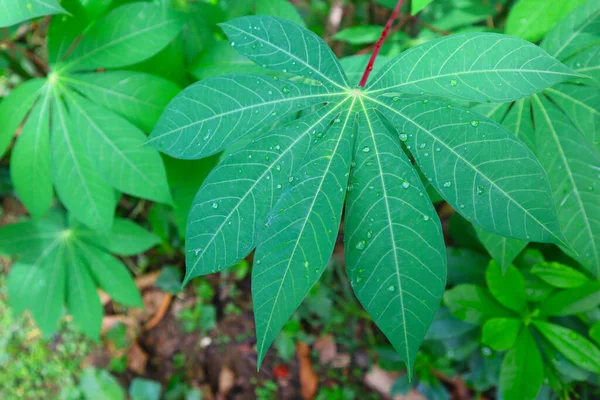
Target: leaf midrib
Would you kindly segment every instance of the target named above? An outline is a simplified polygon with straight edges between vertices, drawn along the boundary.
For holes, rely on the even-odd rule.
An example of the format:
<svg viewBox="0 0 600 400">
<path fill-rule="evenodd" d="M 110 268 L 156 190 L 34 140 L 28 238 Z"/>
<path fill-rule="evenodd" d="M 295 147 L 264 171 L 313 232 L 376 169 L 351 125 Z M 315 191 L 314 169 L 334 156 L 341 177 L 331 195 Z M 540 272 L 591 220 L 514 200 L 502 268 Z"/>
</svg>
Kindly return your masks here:
<svg viewBox="0 0 600 400">
<path fill-rule="evenodd" d="M 149 144 L 166 136 L 178 132 L 199 124 L 203 124 L 208 121 L 215 119 L 221 118 L 228 115 L 238 113 L 242 113 L 248 110 L 255 108 L 267 106 L 273 104 L 277 104 L 287 102 L 293 102 L 309 98 L 315 98 L 348 95 L 345 93 L 326 93 L 322 94 L 299 96 L 259 103 L 244 107 L 235 109 L 218 114 L 211 115 L 211 116 L 201 120 L 179 127 L 148 139 L 145 144 Z"/>
<path fill-rule="evenodd" d="M 394 259 L 394 266 L 396 270 L 396 277 L 398 286 L 400 305 L 403 327 L 402 331 L 404 335 L 405 350 L 407 359 L 405 363 L 408 376 L 411 376 L 411 363 L 408 342 L 407 323 L 404 304 L 402 280 L 401 280 L 400 275 L 398 255 L 396 251 L 396 244 L 394 230 L 391 228 L 393 224 L 391 216 L 389 201 L 387 193 L 387 189 L 383 177 L 383 172 L 377 143 L 370 119 L 362 98 L 361 99 L 361 103 L 367 124 L 368 124 L 374 148 L 374 153 L 377 159 L 377 163 L 382 187 L 382 194 L 385 201 L 386 213 L 390 235 L 391 245 L 393 249 Z"/>
</svg>

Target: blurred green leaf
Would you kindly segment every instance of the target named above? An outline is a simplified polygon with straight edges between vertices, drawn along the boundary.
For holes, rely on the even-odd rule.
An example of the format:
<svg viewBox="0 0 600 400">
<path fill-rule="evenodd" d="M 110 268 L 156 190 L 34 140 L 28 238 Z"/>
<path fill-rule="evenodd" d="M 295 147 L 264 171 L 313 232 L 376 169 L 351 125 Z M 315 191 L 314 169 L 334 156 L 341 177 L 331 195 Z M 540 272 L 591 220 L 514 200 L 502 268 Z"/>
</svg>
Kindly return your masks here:
<svg viewBox="0 0 600 400">
<path fill-rule="evenodd" d="M 530 400 L 535 399 L 543 383 L 544 375 L 544 369 L 542 357 L 535 341 L 528 328 L 522 330 L 515 344 L 515 347 L 508 351 L 504 358 L 500 374 L 500 388 L 503 398 L 508 399 Z"/>
<path fill-rule="evenodd" d="M 555 262 L 545 262 L 534 265 L 530 272 L 537 276 L 540 277 L 539 278 L 557 288 L 572 288 L 580 286 L 587 282 L 589 279 L 584 274 L 569 266 Z"/>
<path fill-rule="evenodd" d="M 548 32 L 564 17 L 572 10 L 587 0 L 550 1 L 544 0 L 519 0 L 510 11 L 506 23 L 505 32 L 509 35 L 520 37 L 533 42 L 539 40 Z"/>
<path fill-rule="evenodd" d="M 521 320 L 506 318 L 494 318 L 487 320 L 483 327 L 482 334 L 482 342 L 494 349 L 498 351 L 504 351 L 510 349 L 515 343 L 520 331 L 522 324 Z"/>
<path fill-rule="evenodd" d="M 495 318 L 512 318 L 516 316 L 505 308 L 493 298 L 485 288 L 479 286 L 467 284 L 462 284 L 447 291 L 444 295 L 444 302 L 454 316 L 466 322 L 477 325 L 483 325 L 488 319 Z"/>
<path fill-rule="evenodd" d="M 560 291 L 548 297 L 540 306 L 540 315 L 547 316 L 565 316 L 590 311 L 594 309 L 600 305 L 600 281 L 590 281 L 580 286 L 565 290 Z"/>
<path fill-rule="evenodd" d="M 91 367 L 88 367 L 84 369 L 80 380 L 79 387 L 83 393 L 85 400 L 125 400 L 125 393 L 116 379 L 105 370 L 97 370 Z"/>
<path fill-rule="evenodd" d="M 336 33 L 333 38 L 337 40 L 346 42 L 353 45 L 357 45 L 375 43 L 380 37 L 383 31 L 383 26 L 377 25 L 360 25 L 362 26 L 357 26 L 346 28 Z"/>
<path fill-rule="evenodd" d="M 584 337 L 572 330 L 548 322 L 534 321 L 533 323 L 536 329 L 560 352 L 569 360 L 581 367 L 589 371 L 596 373 L 600 373 L 600 349 Z"/>
<path fill-rule="evenodd" d="M 506 307 L 522 314 L 526 308 L 526 294 L 524 280 L 518 269 L 511 264 L 504 273 L 495 261 L 491 261 L 486 272 L 486 280 L 490 291 L 497 300 Z"/>
</svg>

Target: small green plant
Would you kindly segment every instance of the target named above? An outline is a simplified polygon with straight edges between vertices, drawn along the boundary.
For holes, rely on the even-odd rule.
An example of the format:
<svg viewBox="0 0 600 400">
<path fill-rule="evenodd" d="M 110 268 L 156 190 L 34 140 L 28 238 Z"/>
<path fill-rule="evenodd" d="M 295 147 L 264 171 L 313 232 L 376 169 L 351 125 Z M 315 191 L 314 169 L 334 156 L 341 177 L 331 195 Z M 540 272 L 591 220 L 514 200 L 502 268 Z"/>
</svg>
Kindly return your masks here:
<svg viewBox="0 0 600 400">
<path fill-rule="evenodd" d="M 505 352 L 500 371 L 499 385 L 504 398 L 511 399 L 534 399 L 543 384 L 549 385 L 556 393 L 564 393 L 570 381 L 564 373 L 563 363 L 570 363 L 588 373 L 600 373 L 600 349 L 587 338 L 589 327 L 582 332 L 576 325 L 562 326 L 560 318 L 578 315 L 582 317 L 596 310 L 600 303 L 600 281 L 589 280 L 585 275 L 571 267 L 557 263 L 549 263 L 528 251 L 535 264 L 520 269 L 511 264 L 503 274 L 501 269 L 494 261 L 490 262 L 486 272 L 487 287 L 471 284 L 461 284 L 448 291 L 444 297 L 444 302 L 455 317 L 468 323 L 482 326 L 482 343 L 499 352 Z"/>
</svg>

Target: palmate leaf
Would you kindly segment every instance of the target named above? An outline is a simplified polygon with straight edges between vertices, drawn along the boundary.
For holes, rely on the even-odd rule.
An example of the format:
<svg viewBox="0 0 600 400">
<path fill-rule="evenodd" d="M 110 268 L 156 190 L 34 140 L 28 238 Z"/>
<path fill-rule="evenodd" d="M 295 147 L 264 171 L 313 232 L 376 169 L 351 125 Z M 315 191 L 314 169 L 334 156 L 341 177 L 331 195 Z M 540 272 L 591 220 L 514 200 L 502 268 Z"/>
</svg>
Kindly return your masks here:
<svg viewBox="0 0 600 400">
<path fill-rule="evenodd" d="M 225 269 L 256 249 L 252 286 L 258 341 L 259 364 L 277 334 L 327 266 L 336 238 L 346 196 L 345 239 L 347 271 L 355 293 L 411 370 L 418 349 L 439 306 L 446 279 L 446 259 L 440 222 L 423 186 L 417 167 L 427 176 L 429 184 L 468 219 L 492 232 L 524 240 L 563 243 L 546 173 L 529 148 L 492 120 L 463 109 L 421 99 L 396 96 L 397 92 L 453 95 L 469 100 L 520 98 L 577 75 L 535 46 L 517 39 L 491 34 L 459 35 L 434 41 L 400 55 L 382 68 L 380 78 L 365 89 L 351 87 L 336 57 L 316 35 L 288 21 L 270 17 L 244 17 L 222 25 L 234 49 L 261 66 L 305 79 L 237 75 L 207 79 L 187 88 L 170 103 L 150 137 L 150 144 L 177 158 L 199 158 L 209 156 L 243 139 L 247 144 L 225 157 L 207 178 L 193 202 L 186 235 L 187 281 L 197 276 Z M 402 65 L 407 60 L 419 65 L 412 74 Z M 460 82 L 455 91 L 438 86 L 443 81 L 451 89 L 452 78 Z M 498 316 L 511 315 L 499 306 Z M 277 129 L 265 129 L 280 121 Z"/>
<path fill-rule="evenodd" d="M 116 301 L 124 305 L 138 307 L 142 305 L 140 294 L 126 266 L 120 261 L 109 254 L 112 247 L 107 239 L 115 237 L 123 241 L 135 244 L 137 252 L 144 252 L 157 242 L 146 240 L 140 243 L 139 236 L 153 236 L 140 227 L 132 228 L 132 222 L 119 220 L 108 235 L 102 236 L 77 222 L 72 216 L 66 221 L 65 214 L 53 213 L 41 219 L 30 220 L 11 225 L 6 225 L 0 228 L 0 252 L 17 257 L 8 274 L 8 289 L 9 301 L 18 313 L 29 309 L 44 335 L 49 336 L 55 333 L 65 305 L 75 323 L 84 334 L 97 340 L 100 332 L 103 312 L 97 290 L 98 286 L 107 293 Z"/>
<path fill-rule="evenodd" d="M 182 29 L 179 17 L 163 10 L 161 6 L 149 3 L 135 3 L 117 7 L 91 25 L 78 0 L 69 0 L 62 3 L 80 23 L 72 23 L 70 16 L 51 19 L 48 35 L 51 71 L 46 79 L 36 79 L 19 86 L 0 106 L 0 149 L 4 150 L 22 123 L 23 129 L 16 141 L 11 160 L 11 174 L 17 194 L 32 215 L 38 217 L 47 213 L 51 205 L 54 187 L 59 198 L 72 215 L 92 228 L 109 232 L 113 221 L 113 212 L 120 192 L 168 204 L 171 200 L 165 169 L 158 151 L 144 145 L 146 137 L 143 131 L 149 131 L 157 120 L 162 109 L 179 89 L 173 83 L 148 74 L 131 71 L 113 71 L 98 73 L 77 73 L 68 71 L 106 66 L 127 65 L 153 55 Z M 136 27 L 148 21 L 150 30 L 145 37 Z M 129 47 L 136 47 L 135 57 L 123 59 L 121 52 L 128 52 Z"/>
</svg>

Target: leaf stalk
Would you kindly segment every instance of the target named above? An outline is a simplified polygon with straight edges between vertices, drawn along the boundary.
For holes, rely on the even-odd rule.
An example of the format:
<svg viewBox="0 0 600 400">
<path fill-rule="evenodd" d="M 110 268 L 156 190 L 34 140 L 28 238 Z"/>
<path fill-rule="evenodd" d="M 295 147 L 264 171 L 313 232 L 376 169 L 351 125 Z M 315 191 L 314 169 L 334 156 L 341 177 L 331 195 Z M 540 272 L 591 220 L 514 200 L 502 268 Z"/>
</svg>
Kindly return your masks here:
<svg viewBox="0 0 600 400">
<path fill-rule="evenodd" d="M 364 88 L 368 80 L 369 76 L 373 69 L 374 63 L 380 51 L 383 44 L 387 38 L 389 34 L 390 29 L 397 17 L 404 2 L 404 0 L 399 0 L 395 8 L 389 18 L 382 33 L 375 46 L 375 48 L 368 63 L 360 82 L 358 86 Z"/>
</svg>

